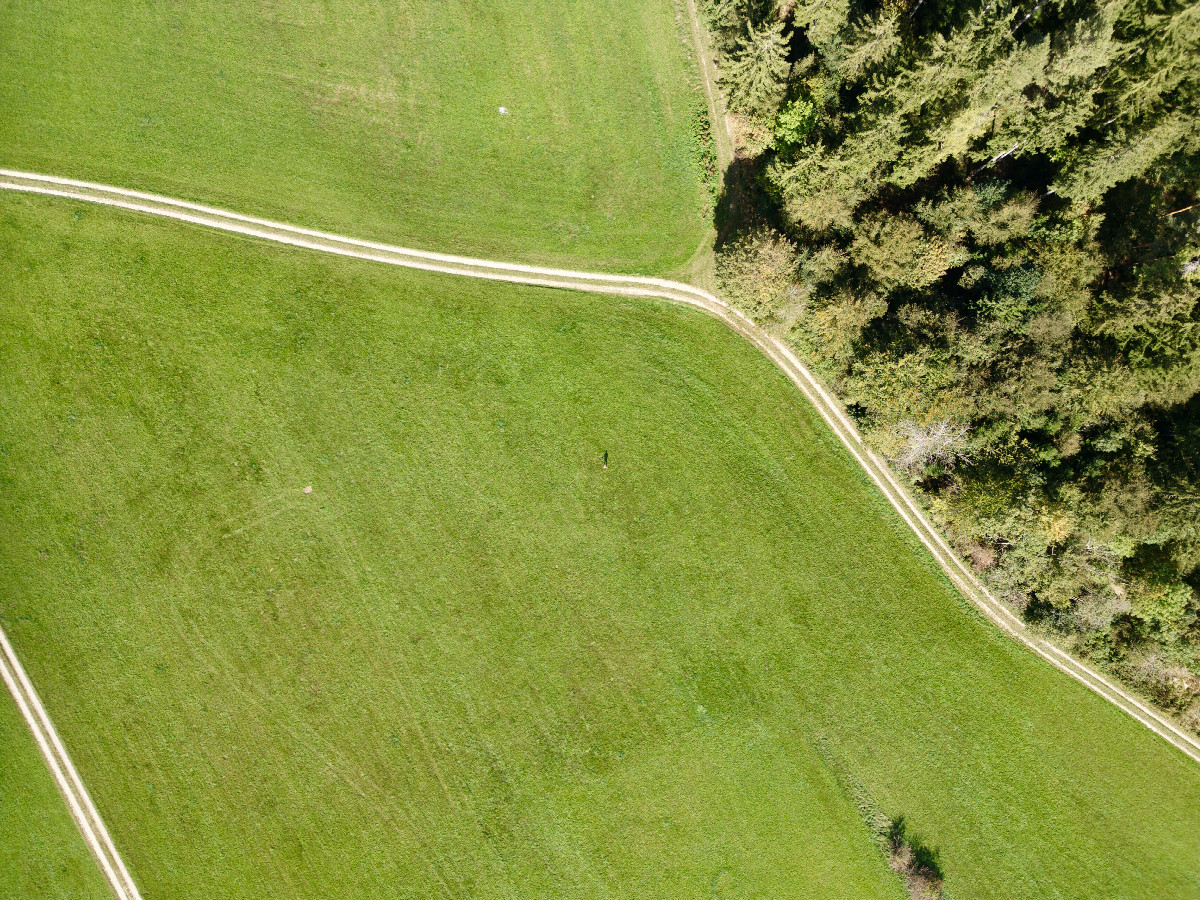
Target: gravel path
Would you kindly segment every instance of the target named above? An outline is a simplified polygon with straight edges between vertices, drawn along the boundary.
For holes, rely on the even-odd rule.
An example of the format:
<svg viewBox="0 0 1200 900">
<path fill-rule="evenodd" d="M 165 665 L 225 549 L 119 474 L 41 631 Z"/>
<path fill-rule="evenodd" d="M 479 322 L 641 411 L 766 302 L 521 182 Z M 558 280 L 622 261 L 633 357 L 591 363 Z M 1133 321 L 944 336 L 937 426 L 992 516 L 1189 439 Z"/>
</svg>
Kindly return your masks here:
<svg viewBox="0 0 1200 900">
<path fill-rule="evenodd" d="M 0 169 L 0 189 L 83 201 L 171 219 L 296 247 L 398 266 L 474 278 L 604 294 L 656 298 L 695 307 L 720 320 L 772 360 L 801 391 L 861 467 L 966 598 L 1004 632 L 1059 669 L 1109 701 L 1200 764 L 1200 742 L 1103 675 L 1030 631 L 1008 607 L 992 596 L 940 534 L 886 464 L 866 446 L 852 421 L 788 346 L 705 290 L 666 279 L 574 271 L 429 252 L 356 239 L 266 220 L 162 196 L 59 177 Z M 140 896 L 6 637 L 0 629 L 0 670 L 71 808 L 71 812 L 119 898 L 135 900 Z"/>
</svg>

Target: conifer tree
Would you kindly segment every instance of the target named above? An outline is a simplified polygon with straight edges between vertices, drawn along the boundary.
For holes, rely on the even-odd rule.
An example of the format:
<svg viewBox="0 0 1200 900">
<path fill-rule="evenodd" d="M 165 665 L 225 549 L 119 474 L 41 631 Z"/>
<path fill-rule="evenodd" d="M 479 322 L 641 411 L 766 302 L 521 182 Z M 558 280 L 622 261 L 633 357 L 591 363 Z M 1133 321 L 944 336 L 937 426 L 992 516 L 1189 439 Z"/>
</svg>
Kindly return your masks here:
<svg viewBox="0 0 1200 900">
<path fill-rule="evenodd" d="M 765 120 L 772 120 L 784 96 L 789 66 L 787 59 L 788 46 L 784 34 L 785 23 L 777 21 L 759 26 L 748 25 L 744 35 L 734 40 L 727 65 L 721 76 L 722 83 L 727 88 L 730 106 L 733 110 L 751 114 Z"/>
</svg>

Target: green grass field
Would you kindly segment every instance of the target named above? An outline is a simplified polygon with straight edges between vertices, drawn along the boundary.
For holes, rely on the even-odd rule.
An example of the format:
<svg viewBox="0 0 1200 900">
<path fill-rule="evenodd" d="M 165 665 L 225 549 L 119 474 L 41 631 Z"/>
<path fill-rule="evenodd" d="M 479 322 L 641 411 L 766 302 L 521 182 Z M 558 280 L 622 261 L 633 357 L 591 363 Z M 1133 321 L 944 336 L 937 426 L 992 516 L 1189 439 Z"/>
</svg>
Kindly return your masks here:
<svg viewBox="0 0 1200 900">
<path fill-rule="evenodd" d="M 939 848 L 953 898 L 1194 898 L 1200 891 L 1200 769 L 1110 705 L 1001 637 L 967 610 L 794 389 L 767 361 L 713 320 L 666 305 L 478 283 L 339 260 L 62 202 L 0 198 L 0 518 L 0 613 L 147 897 L 901 897 L 852 804 L 855 789 Z"/>
<path fill-rule="evenodd" d="M 7 690 L 0 691 L 0 896 L 25 900 L 60 898 L 64 900 L 102 900 L 111 896 L 97 864 L 89 853 L 74 824 L 30 733 Z"/>
<path fill-rule="evenodd" d="M 626 271 L 669 272 L 687 263 L 706 233 L 691 120 L 704 101 L 692 84 L 694 64 L 672 0 L 518 0 L 374 3 L 298 0 L 264 3 L 134 2 L 84 5 L 55 1 L 6 3 L 0 18 L 0 167 L 41 171 L 166 193 L 302 224 L 435 250 Z"/>
</svg>

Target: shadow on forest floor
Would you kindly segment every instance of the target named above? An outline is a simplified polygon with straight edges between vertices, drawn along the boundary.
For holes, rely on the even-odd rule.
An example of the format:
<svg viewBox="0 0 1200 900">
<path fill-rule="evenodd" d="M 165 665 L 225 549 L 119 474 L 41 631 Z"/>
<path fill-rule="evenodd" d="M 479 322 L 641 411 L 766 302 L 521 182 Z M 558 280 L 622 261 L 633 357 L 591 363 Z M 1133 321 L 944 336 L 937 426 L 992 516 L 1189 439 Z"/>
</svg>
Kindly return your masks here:
<svg viewBox="0 0 1200 900">
<path fill-rule="evenodd" d="M 725 171 L 721 191 L 714 210 L 714 225 L 717 233 L 715 248 L 718 252 L 725 245 L 746 233 L 768 225 L 778 229 L 782 228 L 781 213 L 777 203 L 763 189 L 763 174 L 770 159 L 770 154 L 760 154 L 754 157 L 735 157 Z"/>
</svg>

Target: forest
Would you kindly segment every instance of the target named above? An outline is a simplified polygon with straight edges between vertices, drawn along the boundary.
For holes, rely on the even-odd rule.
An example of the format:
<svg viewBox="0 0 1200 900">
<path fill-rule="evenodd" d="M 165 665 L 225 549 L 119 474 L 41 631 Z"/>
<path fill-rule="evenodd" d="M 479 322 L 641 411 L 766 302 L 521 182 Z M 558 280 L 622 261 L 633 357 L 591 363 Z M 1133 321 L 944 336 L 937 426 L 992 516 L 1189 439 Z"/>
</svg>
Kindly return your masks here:
<svg viewBox="0 0 1200 900">
<path fill-rule="evenodd" d="M 797 347 L 836 391 L 870 443 L 905 475 L 953 543 L 994 592 L 1040 629 L 1200 731 L 1200 53 L 1200 4 L 1149 0 L 1028 0 L 1024 2 L 704 0 L 706 16 L 737 147 L 718 206 L 718 284 L 725 297 Z"/>
</svg>

